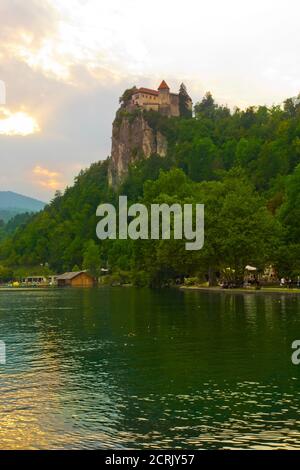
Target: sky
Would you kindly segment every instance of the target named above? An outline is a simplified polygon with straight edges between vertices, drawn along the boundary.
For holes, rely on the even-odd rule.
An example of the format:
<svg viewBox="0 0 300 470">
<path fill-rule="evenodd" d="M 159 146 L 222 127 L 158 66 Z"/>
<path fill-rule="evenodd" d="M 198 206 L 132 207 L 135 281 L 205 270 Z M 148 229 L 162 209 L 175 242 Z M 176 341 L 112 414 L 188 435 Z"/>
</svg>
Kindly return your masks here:
<svg viewBox="0 0 300 470">
<path fill-rule="evenodd" d="M 0 0 L 0 163 L 0 190 L 11 190 L 46 201 L 50 201 L 56 190 L 62 190 L 71 183 L 79 171 L 96 161 L 104 159 L 110 154 L 112 121 L 118 106 L 118 99 L 125 89 L 134 85 L 156 88 L 164 78 L 175 92 L 184 81 L 194 102 L 201 100 L 206 91 L 211 91 L 218 103 L 245 108 L 250 105 L 278 104 L 288 97 L 299 95 L 300 87 L 300 30 L 299 26 L 300 8 L 299 0 L 188 0 L 184 2 L 176 0 L 27 0 Z M 3 97 L 3 83 L 6 90 L 6 102 Z"/>
</svg>

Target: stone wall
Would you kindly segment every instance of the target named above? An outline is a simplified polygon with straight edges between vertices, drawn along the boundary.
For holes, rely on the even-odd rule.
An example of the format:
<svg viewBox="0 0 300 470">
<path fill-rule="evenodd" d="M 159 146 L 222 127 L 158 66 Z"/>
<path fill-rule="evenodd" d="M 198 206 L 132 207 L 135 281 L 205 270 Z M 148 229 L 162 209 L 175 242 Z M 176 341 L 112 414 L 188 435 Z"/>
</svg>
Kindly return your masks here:
<svg viewBox="0 0 300 470">
<path fill-rule="evenodd" d="M 178 117 L 180 116 L 179 103 L 179 95 L 177 94 L 171 93 L 170 96 L 170 115 L 173 116 Z"/>
</svg>

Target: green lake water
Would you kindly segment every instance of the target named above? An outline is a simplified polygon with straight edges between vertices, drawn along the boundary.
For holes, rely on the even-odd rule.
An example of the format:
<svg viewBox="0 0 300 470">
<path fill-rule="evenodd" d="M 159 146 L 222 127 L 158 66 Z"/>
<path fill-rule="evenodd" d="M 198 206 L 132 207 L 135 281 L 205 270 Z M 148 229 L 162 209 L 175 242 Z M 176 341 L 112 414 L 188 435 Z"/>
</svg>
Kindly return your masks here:
<svg viewBox="0 0 300 470">
<path fill-rule="evenodd" d="M 300 367 L 291 364 L 291 343 L 300 337 L 300 296 L 289 295 L 239 294 L 170 290 L 157 291 L 129 288 L 103 288 L 99 289 L 60 289 L 0 292 L 0 340 L 6 341 L 8 363 L 0 366 L 0 448 L 111 449 L 173 448 L 190 449 L 221 449 L 300 448 Z"/>
</svg>

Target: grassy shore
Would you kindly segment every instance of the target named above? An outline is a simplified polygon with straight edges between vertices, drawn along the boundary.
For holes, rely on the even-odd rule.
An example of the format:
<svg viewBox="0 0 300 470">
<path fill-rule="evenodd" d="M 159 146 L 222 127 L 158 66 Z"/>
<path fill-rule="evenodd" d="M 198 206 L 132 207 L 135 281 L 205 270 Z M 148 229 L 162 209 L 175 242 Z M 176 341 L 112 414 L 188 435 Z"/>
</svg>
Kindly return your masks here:
<svg viewBox="0 0 300 470">
<path fill-rule="evenodd" d="M 233 288 L 224 289 L 220 287 L 214 287 L 192 286 L 181 286 L 181 289 L 188 290 L 197 290 L 207 292 L 233 293 L 238 293 L 261 294 L 300 294 L 300 289 L 296 288 L 292 288 L 272 287 L 262 287 L 261 289 L 249 288 L 237 288 L 231 289 Z"/>
</svg>

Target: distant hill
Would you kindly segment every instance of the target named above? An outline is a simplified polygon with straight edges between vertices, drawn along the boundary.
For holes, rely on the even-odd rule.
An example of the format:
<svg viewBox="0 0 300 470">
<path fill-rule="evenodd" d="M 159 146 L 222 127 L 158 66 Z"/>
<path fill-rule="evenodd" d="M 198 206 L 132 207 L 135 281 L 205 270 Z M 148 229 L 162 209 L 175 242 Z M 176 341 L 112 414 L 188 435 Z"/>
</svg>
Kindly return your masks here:
<svg viewBox="0 0 300 470">
<path fill-rule="evenodd" d="M 18 194 L 10 191 L 0 191 L 0 220 L 6 222 L 12 218 L 16 215 L 28 212 L 38 212 L 45 207 L 45 203 L 36 199 Z"/>
</svg>

